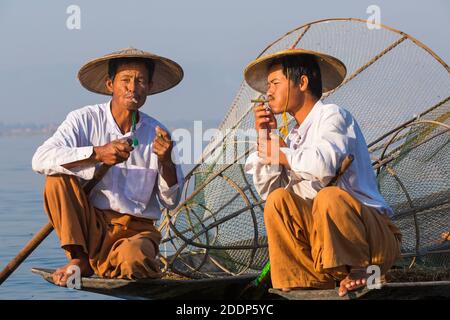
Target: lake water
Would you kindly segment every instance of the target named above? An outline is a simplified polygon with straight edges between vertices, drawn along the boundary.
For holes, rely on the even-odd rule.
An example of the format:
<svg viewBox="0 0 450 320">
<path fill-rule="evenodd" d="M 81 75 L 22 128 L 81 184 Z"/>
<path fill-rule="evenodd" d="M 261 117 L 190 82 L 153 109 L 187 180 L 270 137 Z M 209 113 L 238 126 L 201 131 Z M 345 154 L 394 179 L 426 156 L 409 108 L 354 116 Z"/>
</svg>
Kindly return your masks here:
<svg viewBox="0 0 450 320">
<path fill-rule="evenodd" d="M 42 197 L 44 177 L 33 172 L 31 168 L 31 158 L 37 148 L 48 136 L 34 136 L 0 137 L 0 148 L 2 156 L 0 158 L 0 266 L 1 270 L 23 247 L 31 238 L 48 220 L 44 210 Z M 31 267 L 39 267 L 54 268 L 66 264 L 66 259 L 60 247 L 58 238 L 53 232 L 21 265 L 0 287 L 0 299 L 44 299 L 48 300 L 69 299 L 114 299 L 113 297 L 64 288 L 57 287 L 45 281 L 41 277 L 30 272 Z"/>
</svg>

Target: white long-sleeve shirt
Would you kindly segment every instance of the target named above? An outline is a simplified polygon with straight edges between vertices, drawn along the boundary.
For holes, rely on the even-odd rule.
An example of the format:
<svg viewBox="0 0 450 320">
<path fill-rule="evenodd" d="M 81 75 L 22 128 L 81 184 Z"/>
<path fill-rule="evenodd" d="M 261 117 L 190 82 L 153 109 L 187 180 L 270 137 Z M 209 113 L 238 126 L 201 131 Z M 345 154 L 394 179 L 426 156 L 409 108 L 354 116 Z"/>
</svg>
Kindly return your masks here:
<svg viewBox="0 0 450 320">
<path fill-rule="evenodd" d="M 175 207 L 179 202 L 184 177 L 180 166 L 176 164 L 177 183 L 170 188 L 162 176 L 162 168 L 159 164 L 157 156 L 152 151 L 152 142 L 155 136 L 155 126 L 163 127 L 158 121 L 139 111 L 139 117 L 134 136 L 138 139 L 139 145 L 134 147 L 127 161 L 112 166 L 101 180 L 90 193 L 89 198 L 91 204 L 100 209 L 109 209 L 119 212 L 156 220 L 160 218 L 161 212 L 159 202 L 165 207 L 171 209 Z M 101 104 L 87 106 L 69 113 L 66 119 L 59 127 L 54 134 L 37 149 L 32 160 L 32 167 L 34 171 L 47 175 L 63 174 L 72 175 L 85 180 L 93 179 L 95 165 L 66 169 L 61 165 L 86 159 L 92 155 L 94 146 L 102 146 L 114 140 L 132 137 L 132 132 L 122 134 L 114 119 L 111 111 L 110 102 Z M 174 145 L 173 155 L 178 155 Z"/>
<path fill-rule="evenodd" d="M 291 169 L 288 170 L 282 166 L 266 165 L 256 152 L 249 155 L 245 165 L 245 171 L 253 176 L 254 186 L 264 201 L 270 192 L 277 188 L 283 187 L 291 190 L 305 199 L 314 199 L 318 191 L 327 185 L 335 175 L 346 155 L 352 154 L 354 159 L 351 165 L 347 170 L 338 180 L 337 186 L 347 191 L 355 198 L 365 205 L 376 208 L 380 212 L 392 216 L 392 210 L 387 204 L 378 190 L 375 175 L 372 168 L 367 146 L 363 135 L 356 121 L 348 111 L 334 104 L 324 104 L 319 100 L 314 106 L 301 125 L 291 130 L 286 140 L 287 147 L 280 150 L 285 154 Z"/>
</svg>

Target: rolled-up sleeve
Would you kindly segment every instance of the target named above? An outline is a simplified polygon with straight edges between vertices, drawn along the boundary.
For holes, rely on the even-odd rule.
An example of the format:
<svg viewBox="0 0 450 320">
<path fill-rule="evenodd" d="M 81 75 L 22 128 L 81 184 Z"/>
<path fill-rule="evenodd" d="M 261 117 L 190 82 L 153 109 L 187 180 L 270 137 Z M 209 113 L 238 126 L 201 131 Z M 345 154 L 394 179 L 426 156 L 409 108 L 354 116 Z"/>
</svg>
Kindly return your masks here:
<svg viewBox="0 0 450 320">
<path fill-rule="evenodd" d="M 257 152 L 252 152 L 249 156 L 246 161 L 244 168 L 246 173 L 252 175 L 254 185 L 256 190 L 259 194 L 262 199 L 266 200 L 270 192 L 274 190 L 283 186 L 287 185 L 288 180 L 284 170 L 283 170 L 282 166 L 274 165 L 269 165 L 265 164 L 263 159 L 258 156 Z"/>
<path fill-rule="evenodd" d="M 50 175 L 61 174 L 74 175 L 83 179 L 88 180 L 92 179 L 95 171 L 95 164 L 87 166 L 65 169 L 62 165 L 82 160 L 88 159 L 93 153 L 93 146 L 87 146 L 87 138 L 82 126 L 73 112 L 71 112 L 63 123 L 58 128 L 54 134 L 37 149 L 32 159 L 32 169 L 36 172 L 41 174 Z"/>
</svg>

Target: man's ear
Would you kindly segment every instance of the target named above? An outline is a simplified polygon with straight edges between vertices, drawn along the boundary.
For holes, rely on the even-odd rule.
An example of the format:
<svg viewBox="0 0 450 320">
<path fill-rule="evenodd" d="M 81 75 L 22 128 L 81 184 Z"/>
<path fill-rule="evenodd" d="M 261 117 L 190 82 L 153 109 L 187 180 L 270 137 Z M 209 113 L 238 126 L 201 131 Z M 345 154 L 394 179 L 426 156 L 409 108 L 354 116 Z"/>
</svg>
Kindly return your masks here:
<svg viewBox="0 0 450 320">
<path fill-rule="evenodd" d="M 304 75 L 302 75 L 300 79 L 299 86 L 300 90 L 303 92 L 305 92 L 306 91 L 308 87 L 309 81 L 308 77 Z"/>
<path fill-rule="evenodd" d="M 108 91 L 112 94 L 113 92 L 113 80 L 112 80 L 109 78 L 108 77 L 105 84 Z"/>
</svg>

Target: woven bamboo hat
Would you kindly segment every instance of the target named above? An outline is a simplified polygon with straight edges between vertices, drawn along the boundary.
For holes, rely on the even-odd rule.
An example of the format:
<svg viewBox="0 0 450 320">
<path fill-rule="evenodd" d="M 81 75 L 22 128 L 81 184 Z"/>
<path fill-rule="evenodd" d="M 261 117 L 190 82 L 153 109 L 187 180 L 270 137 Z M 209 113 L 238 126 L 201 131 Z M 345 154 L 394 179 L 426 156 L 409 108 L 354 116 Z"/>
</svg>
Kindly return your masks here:
<svg viewBox="0 0 450 320">
<path fill-rule="evenodd" d="M 334 89 L 342 83 L 346 75 L 346 68 L 343 62 L 336 58 L 329 55 L 313 51 L 302 49 L 288 49 L 261 57 L 249 63 L 244 72 L 244 77 L 249 86 L 255 90 L 262 93 L 266 93 L 267 87 L 267 78 L 270 65 L 275 59 L 286 56 L 298 56 L 307 55 L 314 56 L 319 66 L 321 72 L 322 86 L 322 93 L 325 93 Z"/>
<path fill-rule="evenodd" d="M 165 91 L 177 85 L 182 80 L 184 73 L 180 65 L 171 60 L 152 53 L 133 48 L 127 48 L 106 55 L 102 57 L 92 60 L 83 65 L 78 73 L 78 78 L 83 87 L 90 91 L 106 95 L 112 95 L 107 89 L 105 84 L 108 77 L 109 60 L 123 58 L 135 58 L 148 59 L 153 61 L 155 67 L 152 79 L 153 84 L 147 95 L 151 95 Z"/>
</svg>

